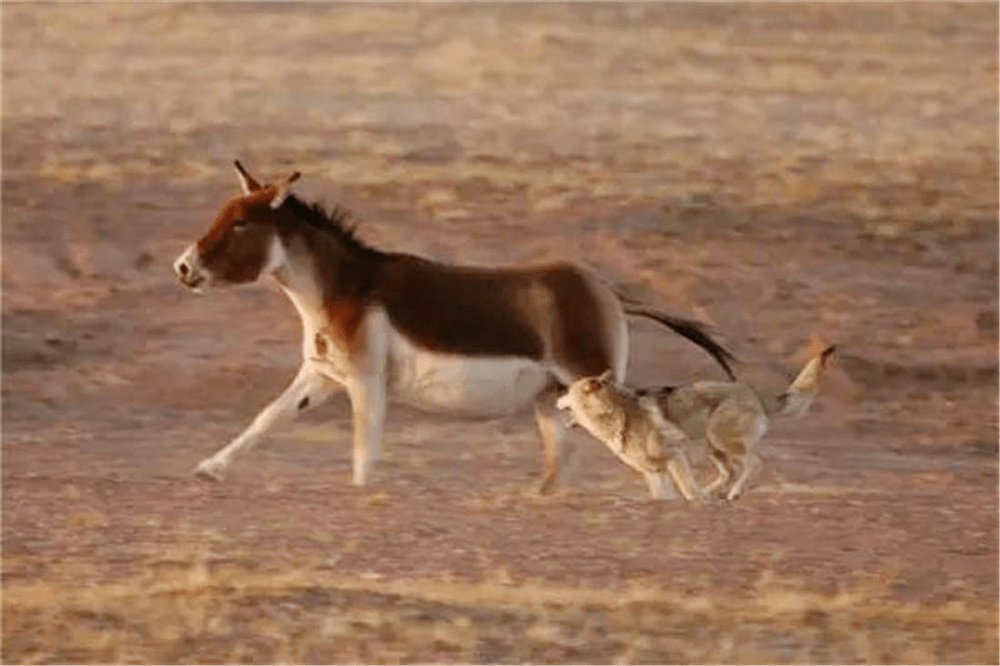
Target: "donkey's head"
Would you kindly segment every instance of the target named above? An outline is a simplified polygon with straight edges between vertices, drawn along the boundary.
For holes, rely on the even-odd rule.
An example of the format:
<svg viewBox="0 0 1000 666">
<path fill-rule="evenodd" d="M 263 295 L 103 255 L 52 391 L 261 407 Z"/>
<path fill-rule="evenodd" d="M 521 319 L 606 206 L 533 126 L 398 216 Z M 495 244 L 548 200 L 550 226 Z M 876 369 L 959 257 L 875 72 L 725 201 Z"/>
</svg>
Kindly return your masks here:
<svg viewBox="0 0 1000 666">
<path fill-rule="evenodd" d="M 290 193 L 290 185 L 301 175 L 296 171 L 284 183 L 261 185 L 236 161 L 235 166 L 244 194 L 227 202 L 206 234 L 186 249 L 174 262 L 174 268 L 181 283 L 194 291 L 201 291 L 212 285 L 248 283 L 279 268 L 283 260 L 283 249 L 277 233 L 280 207 Z"/>
</svg>

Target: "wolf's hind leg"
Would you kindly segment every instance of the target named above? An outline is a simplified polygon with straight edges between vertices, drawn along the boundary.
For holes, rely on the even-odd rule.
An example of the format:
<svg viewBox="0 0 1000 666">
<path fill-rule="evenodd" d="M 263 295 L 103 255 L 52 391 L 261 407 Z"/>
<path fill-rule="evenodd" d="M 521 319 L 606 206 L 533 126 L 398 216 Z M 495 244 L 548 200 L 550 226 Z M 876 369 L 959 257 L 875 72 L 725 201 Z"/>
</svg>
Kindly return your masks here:
<svg viewBox="0 0 1000 666">
<path fill-rule="evenodd" d="M 734 500 L 742 494 L 746 485 L 755 475 L 759 471 L 763 464 L 761 458 L 751 451 L 743 458 L 741 473 L 727 494 L 727 500 Z"/>
<path fill-rule="evenodd" d="M 715 492 L 729 481 L 732 476 L 732 472 L 727 464 L 727 459 L 724 453 L 713 449 L 710 452 L 709 458 L 717 470 L 717 477 L 702 489 L 705 494 L 711 494 Z"/>
</svg>

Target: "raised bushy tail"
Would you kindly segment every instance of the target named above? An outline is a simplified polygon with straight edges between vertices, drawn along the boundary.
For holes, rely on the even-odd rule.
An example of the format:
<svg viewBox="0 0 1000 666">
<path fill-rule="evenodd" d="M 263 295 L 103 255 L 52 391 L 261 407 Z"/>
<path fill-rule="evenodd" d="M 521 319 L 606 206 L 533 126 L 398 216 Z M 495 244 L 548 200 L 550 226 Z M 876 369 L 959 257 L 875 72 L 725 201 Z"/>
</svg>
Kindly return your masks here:
<svg viewBox="0 0 1000 666">
<path fill-rule="evenodd" d="M 778 396 L 776 414 L 795 417 L 801 416 L 810 405 L 817 392 L 821 372 L 825 366 L 827 357 L 835 350 L 836 345 L 827 347 L 809 360 L 785 392 Z"/>
<path fill-rule="evenodd" d="M 708 326 L 701 322 L 668 313 L 660 309 L 644 305 L 619 294 L 625 314 L 644 317 L 654 320 L 693 342 L 707 351 L 723 368 L 730 379 L 735 380 L 735 375 L 730 365 L 730 361 L 736 362 L 735 357 L 726 349 L 711 337 Z"/>
</svg>

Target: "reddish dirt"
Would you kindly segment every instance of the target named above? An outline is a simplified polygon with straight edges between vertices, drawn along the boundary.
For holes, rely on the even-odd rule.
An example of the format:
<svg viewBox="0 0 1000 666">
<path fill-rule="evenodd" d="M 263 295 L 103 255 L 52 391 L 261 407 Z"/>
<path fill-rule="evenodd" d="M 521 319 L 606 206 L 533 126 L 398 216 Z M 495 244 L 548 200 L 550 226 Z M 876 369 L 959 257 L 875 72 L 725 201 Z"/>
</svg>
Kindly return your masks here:
<svg viewBox="0 0 1000 666">
<path fill-rule="evenodd" d="M 997 662 L 997 7 L 970 5 L 666 6 L 7 5 L 3 10 L 3 661 L 8 662 L 224 661 Z M 490 265 L 574 258 L 651 302 L 710 321 L 740 359 L 740 376 L 777 388 L 797 369 L 811 335 L 841 345 L 816 403 L 802 420 L 776 423 L 762 445 L 766 471 L 746 496 L 735 503 L 659 504 L 646 500 L 643 483 L 599 444 L 576 434 L 576 465 L 558 493 L 539 498 L 540 446 L 530 415 L 492 422 L 458 422 L 393 406 L 374 482 L 364 489 L 350 486 L 349 409 L 341 395 L 237 462 L 223 484 L 207 485 L 190 477 L 192 466 L 233 438 L 296 373 L 301 333 L 291 305 L 270 282 L 195 297 L 174 283 L 170 263 L 236 191 L 233 157 L 266 179 L 303 171 L 301 193 L 352 209 L 371 245 L 458 262 Z M 629 381 L 645 386 L 721 375 L 703 353 L 646 322 L 634 322 Z"/>
</svg>

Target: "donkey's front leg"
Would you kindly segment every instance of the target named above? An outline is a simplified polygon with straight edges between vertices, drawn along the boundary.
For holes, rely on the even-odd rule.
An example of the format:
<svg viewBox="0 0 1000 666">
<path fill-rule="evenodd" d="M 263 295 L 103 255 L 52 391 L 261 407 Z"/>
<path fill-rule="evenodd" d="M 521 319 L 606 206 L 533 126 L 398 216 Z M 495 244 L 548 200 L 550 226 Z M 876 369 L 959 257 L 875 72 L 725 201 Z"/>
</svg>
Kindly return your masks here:
<svg viewBox="0 0 1000 666">
<path fill-rule="evenodd" d="M 387 318 L 379 310 L 368 314 L 361 325 L 356 343 L 349 360 L 349 375 L 345 383 L 352 408 L 353 432 L 353 484 L 359 486 L 367 482 L 371 466 L 381 453 L 382 437 L 386 412 L 388 383 L 389 326 Z"/>
<path fill-rule="evenodd" d="M 257 415 L 249 427 L 235 439 L 212 456 L 200 462 L 194 472 L 200 478 L 218 481 L 237 453 L 249 449 L 260 441 L 267 432 L 277 425 L 293 420 L 298 414 L 322 403 L 339 387 L 336 383 L 320 374 L 307 362 L 300 369 L 296 377 L 283 393 L 274 400 Z"/>
<path fill-rule="evenodd" d="M 380 456 L 386 409 L 386 376 L 382 373 L 372 373 L 353 378 L 348 383 L 347 387 L 352 409 L 353 431 L 353 485 L 362 486 L 367 482 L 371 466 Z"/>
</svg>

